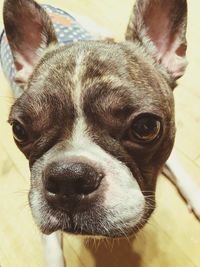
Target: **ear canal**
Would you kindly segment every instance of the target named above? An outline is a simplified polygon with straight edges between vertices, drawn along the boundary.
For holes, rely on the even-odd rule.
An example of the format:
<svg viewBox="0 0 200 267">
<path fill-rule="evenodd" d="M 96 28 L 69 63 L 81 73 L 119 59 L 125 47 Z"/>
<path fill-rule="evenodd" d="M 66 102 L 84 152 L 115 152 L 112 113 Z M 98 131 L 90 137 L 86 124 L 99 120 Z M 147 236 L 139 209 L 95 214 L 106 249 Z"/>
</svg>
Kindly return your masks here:
<svg viewBox="0 0 200 267">
<path fill-rule="evenodd" d="M 17 73 L 15 81 L 21 84 L 25 84 L 32 73 L 34 67 L 38 62 L 44 49 L 48 47 L 51 44 L 55 44 L 57 41 L 54 29 L 51 21 L 49 17 L 42 7 L 38 5 L 35 1 L 31 0 L 6 0 L 4 3 L 4 7 L 3 14 L 5 30 L 8 41 L 13 57 Z"/>
<path fill-rule="evenodd" d="M 175 80 L 183 75 L 186 67 L 187 66 L 186 55 L 187 44 L 186 39 L 187 15 L 187 4 L 186 0 L 137 0 L 130 18 L 126 33 L 126 40 L 131 41 L 138 41 L 155 60 L 166 68 L 167 72 L 171 74 L 171 77 Z"/>
</svg>

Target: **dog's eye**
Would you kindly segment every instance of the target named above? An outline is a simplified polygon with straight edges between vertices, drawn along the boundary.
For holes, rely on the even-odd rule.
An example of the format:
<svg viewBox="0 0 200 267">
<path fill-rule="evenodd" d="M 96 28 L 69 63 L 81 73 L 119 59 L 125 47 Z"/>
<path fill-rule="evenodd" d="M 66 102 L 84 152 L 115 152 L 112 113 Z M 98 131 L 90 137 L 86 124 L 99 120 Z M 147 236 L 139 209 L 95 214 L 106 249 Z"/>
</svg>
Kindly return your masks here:
<svg viewBox="0 0 200 267">
<path fill-rule="evenodd" d="M 161 124 L 159 120 L 156 117 L 152 116 L 144 116 L 136 119 L 133 123 L 131 129 L 131 137 L 140 141 L 145 142 L 150 142 L 154 140 L 159 136 L 161 129 Z"/>
<path fill-rule="evenodd" d="M 17 142 L 22 143 L 26 142 L 28 139 L 28 134 L 24 127 L 17 121 L 14 121 L 12 125 L 12 127 L 14 138 Z"/>
</svg>

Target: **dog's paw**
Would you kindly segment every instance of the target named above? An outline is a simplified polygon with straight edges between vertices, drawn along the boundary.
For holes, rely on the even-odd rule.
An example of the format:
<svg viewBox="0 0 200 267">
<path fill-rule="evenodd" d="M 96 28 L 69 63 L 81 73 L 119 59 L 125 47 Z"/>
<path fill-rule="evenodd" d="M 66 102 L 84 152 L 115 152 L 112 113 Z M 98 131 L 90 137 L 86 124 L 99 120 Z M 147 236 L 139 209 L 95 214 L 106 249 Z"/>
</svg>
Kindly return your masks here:
<svg viewBox="0 0 200 267">
<path fill-rule="evenodd" d="M 194 213 L 196 217 L 200 220 L 200 190 L 199 188 L 197 189 L 187 198 L 187 202 L 189 211 Z"/>
</svg>

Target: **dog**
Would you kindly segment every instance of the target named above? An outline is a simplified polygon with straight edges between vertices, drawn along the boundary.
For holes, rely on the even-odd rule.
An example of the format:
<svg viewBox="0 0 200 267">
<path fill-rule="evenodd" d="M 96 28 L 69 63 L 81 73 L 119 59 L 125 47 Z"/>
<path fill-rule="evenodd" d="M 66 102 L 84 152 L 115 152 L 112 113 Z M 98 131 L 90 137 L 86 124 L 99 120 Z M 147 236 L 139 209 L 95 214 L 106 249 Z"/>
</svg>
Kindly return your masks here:
<svg viewBox="0 0 200 267">
<path fill-rule="evenodd" d="M 176 86 L 176 81 L 184 74 L 187 64 L 186 55 L 187 0 L 137 0 L 129 20 L 124 42 L 119 42 L 106 38 L 93 38 L 86 30 L 83 40 L 62 41 L 62 28 L 56 29 L 59 23 L 53 23 L 53 19 L 65 16 L 72 19 L 76 26 L 76 21 L 68 14 L 56 9 L 54 16 L 50 6 L 41 6 L 32 0 L 4 0 L 4 18 L 5 32 L 3 38 L 8 41 L 15 68 L 10 73 L 12 86 L 17 88 L 19 95 L 11 109 L 9 119 L 16 144 L 29 161 L 31 176 L 31 186 L 29 194 L 29 202 L 34 220 L 43 234 L 46 266 L 62 267 L 65 265 L 60 244 L 60 231 L 77 234 L 114 237 L 121 237 L 135 233 L 143 227 L 154 210 L 156 183 L 157 177 L 168 159 L 168 167 L 164 169 L 167 176 L 172 179 L 195 214 L 200 217 L 200 191 L 171 152 L 174 144 L 175 131 L 173 90 Z"/>
</svg>

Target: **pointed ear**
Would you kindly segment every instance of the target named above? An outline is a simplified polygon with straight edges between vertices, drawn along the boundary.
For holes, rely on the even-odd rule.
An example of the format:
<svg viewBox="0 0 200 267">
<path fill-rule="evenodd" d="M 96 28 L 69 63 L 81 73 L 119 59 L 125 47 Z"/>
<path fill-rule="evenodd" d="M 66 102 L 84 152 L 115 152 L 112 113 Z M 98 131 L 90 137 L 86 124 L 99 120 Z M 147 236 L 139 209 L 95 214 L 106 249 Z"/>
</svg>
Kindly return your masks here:
<svg viewBox="0 0 200 267">
<path fill-rule="evenodd" d="M 131 15 L 126 34 L 126 40 L 133 41 L 138 40 L 146 50 L 150 54 L 154 57 L 156 61 L 164 66 L 171 75 L 174 81 L 183 75 L 187 65 L 186 56 L 186 52 L 187 44 L 186 39 L 187 13 L 187 5 L 186 0 L 137 0 L 136 4 Z"/>
<path fill-rule="evenodd" d="M 49 45 L 57 42 L 57 41 L 53 26 L 51 22 L 49 17 L 42 7 L 32 0 L 5 0 L 4 5 L 4 9 L 3 13 L 5 29 L 6 34 L 11 51 L 13 56 L 14 62 L 16 69 L 16 82 L 23 86 L 27 83 L 28 79 L 32 73 L 35 66 L 39 60 L 44 49 L 48 47 Z"/>
</svg>

